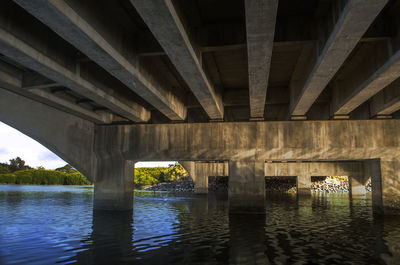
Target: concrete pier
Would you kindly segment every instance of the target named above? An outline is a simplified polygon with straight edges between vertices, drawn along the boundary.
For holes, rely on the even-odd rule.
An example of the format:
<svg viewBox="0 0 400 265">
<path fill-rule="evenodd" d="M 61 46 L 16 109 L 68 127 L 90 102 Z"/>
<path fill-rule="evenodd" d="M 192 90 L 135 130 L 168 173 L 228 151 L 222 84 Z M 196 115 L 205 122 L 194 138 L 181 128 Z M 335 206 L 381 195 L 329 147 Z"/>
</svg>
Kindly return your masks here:
<svg viewBox="0 0 400 265">
<path fill-rule="evenodd" d="M 133 198 L 134 183 L 133 179 L 134 175 L 134 162 L 121 158 L 111 157 L 113 158 L 99 159 L 97 163 L 97 174 L 95 179 L 94 200 L 94 210 L 133 210 Z"/>
<path fill-rule="evenodd" d="M 307 196 L 311 195 L 311 176 L 305 175 L 298 175 L 297 178 L 297 194 L 301 196 Z"/>
<path fill-rule="evenodd" d="M 230 160 L 229 163 L 229 205 L 231 213 L 264 213 L 265 209 L 265 172 L 264 174 L 265 161 L 259 160 Z"/>
<path fill-rule="evenodd" d="M 400 175 L 400 159 L 384 160 L 375 159 L 367 162 L 369 167 L 371 176 L 372 184 L 372 197 L 373 209 L 375 214 L 386 214 L 390 215 L 395 214 L 400 214 L 400 183 L 399 179 Z"/>
<path fill-rule="evenodd" d="M 349 179 L 349 183 L 350 195 L 352 196 L 365 195 L 366 193 L 365 183 L 364 178 L 365 176 L 358 177 L 354 176 L 350 176 Z"/>
</svg>

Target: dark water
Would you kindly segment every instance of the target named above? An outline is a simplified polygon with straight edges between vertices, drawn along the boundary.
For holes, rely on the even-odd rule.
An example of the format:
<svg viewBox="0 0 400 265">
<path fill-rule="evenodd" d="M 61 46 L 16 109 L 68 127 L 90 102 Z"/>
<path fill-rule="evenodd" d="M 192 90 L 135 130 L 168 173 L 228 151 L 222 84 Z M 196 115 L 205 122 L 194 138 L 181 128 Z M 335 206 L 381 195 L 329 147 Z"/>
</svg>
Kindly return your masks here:
<svg viewBox="0 0 400 265">
<path fill-rule="evenodd" d="M 312 198 L 298 200 L 292 196 L 268 197 L 266 215 L 237 215 L 229 216 L 226 195 L 193 196 L 189 195 L 174 196 L 166 193 L 136 193 L 134 214 L 118 214 L 92 213 L 93 189 L 73 186 L 22 186 L 0 185 L 0 264 L 147 264 L 400 264 L 400 217 L 373 218 L 371 211 L 371 202 L 368 196 L 350 200 L 347 194 L 327 195 L 314 194 Z"/>
</svg>

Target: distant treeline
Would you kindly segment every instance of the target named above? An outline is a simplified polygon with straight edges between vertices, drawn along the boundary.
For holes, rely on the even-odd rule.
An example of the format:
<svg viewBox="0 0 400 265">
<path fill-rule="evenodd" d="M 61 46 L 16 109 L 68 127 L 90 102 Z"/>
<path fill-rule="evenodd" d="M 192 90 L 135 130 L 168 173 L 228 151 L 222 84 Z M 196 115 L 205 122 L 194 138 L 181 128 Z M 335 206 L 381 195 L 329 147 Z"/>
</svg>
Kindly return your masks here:
<svg viewBox="0 0 400 265">
<path fill-rule="evenodd" d="M 0 184 L 24 184 L 47 185 L 87 185 L 92 184 L 82 174 L 69 165 L 53 170 L 47 170 L 43 167 L 39 167 L 35 169 L 25 165 L 25 161 L 18 157 L 14 159 L 11 159 L 9 164 L 5 163 L 0 163 Z M 149 167 L 135 168 L 135 174 L 134 181 L 135 187 L 139 187 L 166 182 L 170 182 L 186 178 L 188 174 L 184 168 L 180 164 L 176 164 L 165 167 Z"/>
<path fill-rule="evenodd" d="M 167 167 L 149 167 L 135 168 L 135 173 L 134 182 L 136 187 L 139 187 L 148 185 L 152 185 L 164 182 L 171 182 L 185 178 L 189 175 L 184 168 L 179 164 L 171 165 Z"/>
<path fill-rule="evenodd" d="M 42 167 L 35 169 L 25 165 L 25 161 L 18 157 L 14 159 L 11 159 L 9 164 L 4 163 L 0 163 L 0 184 L 25 184 L 48 185 L 87 185 L 91 184 L 82 174 L 73 168 L 69 165 L 59 168 L 55 170 L 47 170 Z"/>
</svg>

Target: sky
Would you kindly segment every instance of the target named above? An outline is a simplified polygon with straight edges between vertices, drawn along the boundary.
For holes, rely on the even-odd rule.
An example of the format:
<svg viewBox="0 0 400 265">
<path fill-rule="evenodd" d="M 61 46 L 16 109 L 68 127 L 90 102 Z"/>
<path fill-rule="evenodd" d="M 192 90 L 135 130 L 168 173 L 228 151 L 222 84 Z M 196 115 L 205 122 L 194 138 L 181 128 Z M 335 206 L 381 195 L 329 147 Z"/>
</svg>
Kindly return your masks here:
<svg viewBox="0 0 400 265">
<path fill-rule="evenodd" d="M 8 163 L 10 159 L 20 156 L 26 163 L 28 165 L 35 168 L 39 166 L 42 166 L 48 169 L 53 169 L 64 166 L 67 163 L 60 158 L 45 147 L 29 137 L 9 126 L 1 122 L 0 123 L 0 163 Z M 147 166 L 151 167 L 156 166 L 167 166 L 175 161 L 161 162 L 154 161 L 156 162 L 140 162 L 136 163 L 135 167 L 142 167 Z"/>
</svg>

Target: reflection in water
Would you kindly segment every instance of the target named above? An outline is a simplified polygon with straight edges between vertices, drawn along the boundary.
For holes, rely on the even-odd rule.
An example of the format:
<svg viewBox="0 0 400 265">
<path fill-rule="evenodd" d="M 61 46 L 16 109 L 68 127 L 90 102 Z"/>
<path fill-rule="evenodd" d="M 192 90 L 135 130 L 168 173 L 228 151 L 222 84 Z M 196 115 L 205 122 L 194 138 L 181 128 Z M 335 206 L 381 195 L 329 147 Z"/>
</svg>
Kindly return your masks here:
<svg viewBox="0 0 400 265">
<path fill-rule="evenodd" d="M 399 264 L 400 256 L 400 219 L 394 217 L 372 218 L 370 195 L 354 198 L 350 201 L 347 194 L 315 194 L 311 197 L 299 197 L 288 195 L 268 195 L 265 215 L 228 215 L 227 194 L 211 194 L 203 196 L 185 195 L 176 196 L 166 193 L 136 193 L 134 213 L 111 213 L 92 210 L 92 189 L 78 187 L 30 186 L 0 186 L 0 264 L 65 264 L 69 263 L 82 264 L 290 264 Z"/>
</svg>

